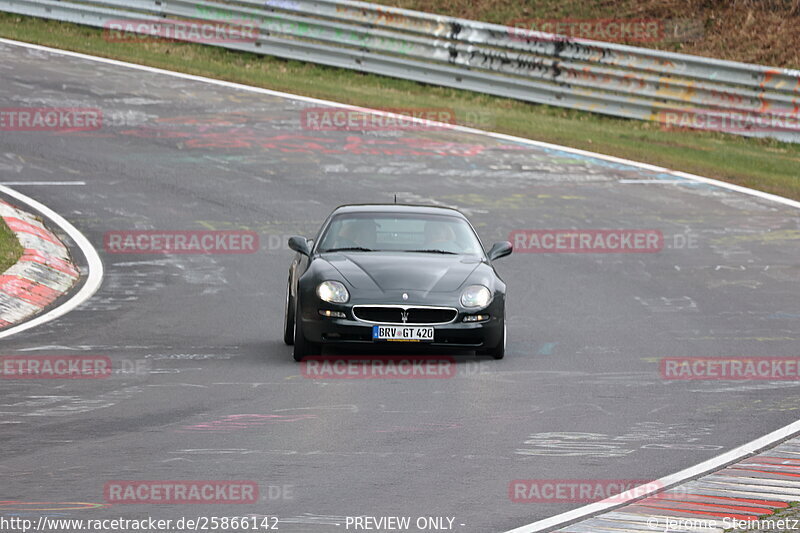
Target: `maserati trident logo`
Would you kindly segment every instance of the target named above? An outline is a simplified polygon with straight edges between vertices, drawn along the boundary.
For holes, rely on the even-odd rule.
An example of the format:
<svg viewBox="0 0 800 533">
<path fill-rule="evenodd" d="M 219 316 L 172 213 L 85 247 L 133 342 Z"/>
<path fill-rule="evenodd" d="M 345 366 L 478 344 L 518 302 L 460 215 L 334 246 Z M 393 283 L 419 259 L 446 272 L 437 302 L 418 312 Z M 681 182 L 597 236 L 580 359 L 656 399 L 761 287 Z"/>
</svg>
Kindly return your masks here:
<svg viewBox="0 0 800 533">
<path fill-rule="evenodd" d="M 408 311 L 404 309 L 404 310 L 401 311 L 401 319 L 403 323 L 407 323 L 408 317 Z"/>
</svg>

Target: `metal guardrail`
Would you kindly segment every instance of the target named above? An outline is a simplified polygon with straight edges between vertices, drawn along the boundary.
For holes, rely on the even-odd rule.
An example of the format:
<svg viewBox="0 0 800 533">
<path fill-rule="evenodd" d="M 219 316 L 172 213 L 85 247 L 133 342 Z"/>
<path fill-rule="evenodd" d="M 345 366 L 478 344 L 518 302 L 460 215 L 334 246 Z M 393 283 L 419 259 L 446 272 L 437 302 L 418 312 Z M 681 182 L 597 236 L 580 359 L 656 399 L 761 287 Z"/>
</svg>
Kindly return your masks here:
<svg viewBox="0 0 800 533">
<path fill-rule="evenodd" d="M 148 20 L 162 29 L 173 29 L 182 22 L 212 23 L 249 21 L 257 29 L 254 39 L 247 41 L 208 43 L 227 48 L 323 64 L 550 105 L 590 111 L 620 117 L 661 122 L 667 126 L 704 128 L 749 136 L 776 138 L 787 142 L 800 142 L 800 71 L 754 65 L 535 32 L 519 32 L 516 28 L 346 0 L 0 0 L 0 11 L 108 28 L 111 22 Z"/>
</svg>

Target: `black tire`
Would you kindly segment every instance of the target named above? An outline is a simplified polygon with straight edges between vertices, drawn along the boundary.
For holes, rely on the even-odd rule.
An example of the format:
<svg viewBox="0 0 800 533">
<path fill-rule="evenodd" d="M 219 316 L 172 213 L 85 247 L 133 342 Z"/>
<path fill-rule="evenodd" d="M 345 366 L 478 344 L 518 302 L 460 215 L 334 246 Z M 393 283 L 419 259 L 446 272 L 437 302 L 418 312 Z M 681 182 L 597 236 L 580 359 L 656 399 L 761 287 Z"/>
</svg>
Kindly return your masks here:
<svg viewBox="0 0 800 533">
<path fill-rule="evenodd" d="M 295 307 L 294 298 L 291 297 L 291 274 L 287 286 L 287 292 L 285 304 L 284 335 L 284 341 L 286 345 L 293 345 L 295 333 L 294 329 L 295 317 Z"/>
<path fill-rule="evenodd" d="M 504 319 L 503 325 L 503 329 L 501 338 L 497 346 L 492 349 L 482 350 L 477 353 L 480 355 L 488 355 L 492 357 L 497 360 L 503 359 L 505 354 L 506 338 L 506 325 Z"/>
<path fill-rule="evenodd" d="M 293 356 L 295 361 L 302 361 L 306 356 L 319 355 L 321 352 L 321 345 L 307 341 L 302 332 L 302 322 L 300 319 L 300 311 L 299 307 L 295 302 L 294 335 L 294 347 Z"/>
</svg>

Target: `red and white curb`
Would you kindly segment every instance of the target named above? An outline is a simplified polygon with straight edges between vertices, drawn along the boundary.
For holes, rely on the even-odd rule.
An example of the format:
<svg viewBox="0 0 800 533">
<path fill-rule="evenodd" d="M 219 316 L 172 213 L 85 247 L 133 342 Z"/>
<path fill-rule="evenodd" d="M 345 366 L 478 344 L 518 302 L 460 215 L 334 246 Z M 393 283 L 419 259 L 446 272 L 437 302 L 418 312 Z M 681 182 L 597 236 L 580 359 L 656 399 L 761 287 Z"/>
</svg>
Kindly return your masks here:
<svg viewBox="0 0 800 533">
<path fill-rule="evenodd" d="M 72 263 L 67 247 L 35 217 L 5 202 L 0 199 L 0 216 L 16 236 L 23 248 L 23 253 L 18 262 L 0 275 L 0 327 L 6 327 L 20 322 L 38 314 L 73 287 L 81 275 Z"/>
<path fill-rule="evenodd" d="M 718 471 L 607 513 L 558 529 L 556 533 L 638 532 L 669 531 L 675 533 L 689 533 L 701 530 L 707 533 L 720 533 L 743 520 L 748 522 L 768 519 L 776 512 L 789 507 L 790 503 L 800 501 L 800 438 L 795 438 L 761 454 L 743 460 Z"/>
</svg>

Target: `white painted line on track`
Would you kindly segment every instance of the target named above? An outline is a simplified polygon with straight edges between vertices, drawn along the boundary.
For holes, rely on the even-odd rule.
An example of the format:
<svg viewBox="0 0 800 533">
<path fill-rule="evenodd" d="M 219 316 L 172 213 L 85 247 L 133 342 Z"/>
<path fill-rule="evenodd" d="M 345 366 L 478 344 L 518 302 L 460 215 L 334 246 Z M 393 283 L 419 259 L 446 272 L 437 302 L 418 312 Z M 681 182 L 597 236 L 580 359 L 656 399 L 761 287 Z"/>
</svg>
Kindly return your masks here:
<svg viewBox="0 0 800 533">
<path fill-rule="evenodd" d="M 29 185 L 44 186 L 55 185 L 57 186 L 86 185 L 86 182 L 82 181 L 54 181 L 50 182 L 42 181 L 0 181 L 0 185 L 11 186 L 20 186 Z"/>
<path fill-rule="evenodd" d="M 540 147 L 648 170 L 741 193 L 800 209 L 800 202 L 772 194 L 717 180 L 657 166 L 529 139 L 462 126 L 438 123 L 442 128 Z M 0 38 L 1 43 L 102 63 L 240 90 L 321 105 L 334 106 L 383 116 L 414 120 L 431 124 L 431 121 L 325 100 L 289 94 L 277 91 L 141 65 L 38 45 Z M 744 445 L 692 467 L 662 478 L 654 483 L 661 487 L 666 488 L 719 468 L 769 446 L 800 431 L 800 420 Z M 506 533 L 533 533 L 542 531 L 623 505 L 626 501 L 614 496 L 610 501 L 604 500 L 511 530 Z M 655 492 L 649 484 L 637 494 L 644 496 Z"/>
<path fill-rule="evenodd" d="M 100 287 L 103 277 L 103 264 L 95 249 L 87 238 L 76 228 L 60 215 L 48 207 L 29 197 L 4 185 L 0 185 L 0 192 L 36 210 L 64 231 L 75 243 L 81 250 L 86 259 L 89 271 L 83 286 L 65 302 L 44 313 L 29 320 L 0 332 L 0 339 L 5 338 L 53 320 L 64 315 L 77 307 L 90 298 Z"/>
</svg>

